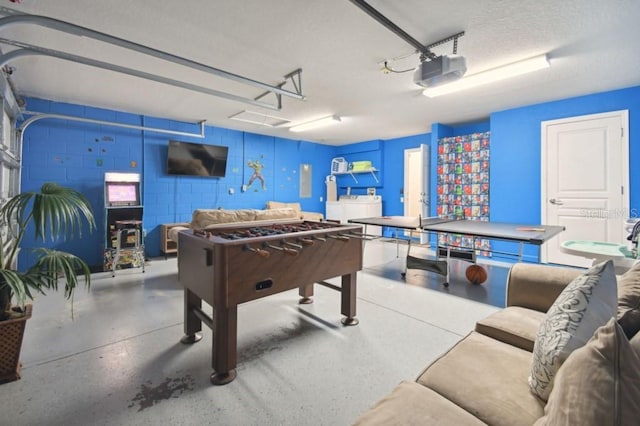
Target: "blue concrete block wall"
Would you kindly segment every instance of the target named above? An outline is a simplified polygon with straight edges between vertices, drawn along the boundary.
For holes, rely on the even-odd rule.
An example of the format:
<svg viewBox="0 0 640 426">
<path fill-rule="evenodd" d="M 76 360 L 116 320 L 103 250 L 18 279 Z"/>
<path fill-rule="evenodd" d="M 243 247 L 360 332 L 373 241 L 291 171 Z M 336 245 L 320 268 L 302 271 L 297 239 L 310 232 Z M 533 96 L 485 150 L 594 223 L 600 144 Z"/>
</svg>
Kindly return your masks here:
<svg viewBox="0 0 640 426">
<path fill-rule="evenodd" d="M 640 166 L 640 143 L 637 130 L 640 125 L 640 86 L 626 89 L 596 94 L 493 113 L 491 117 L 492 144 L 491 185 L 491 217 L 501 221 L 511 217 L 516 220 L 538 222 L 541 214 L 540 197 L 541 121 L 620 110 L 629 110 L 630 184 L 630 204 L 637 209 L 640 205 Z"/>
<path fill-rule="evenodd" d="M 630 213 L 640 211 L 640 160 L 640 142 L 637 130 L 640 126 L 640 86 L 557 101 L 493 113 L 490 119 L 491 124 L 490 215 L 492 221 L 531 223 L 540 223 L 541 219 L 541 121 L 620 110 L 629 110 L 630 192 Z M 527 260 L 537 261 L 537 250 L 533 247 L 525 247 Z M 507 244 L 503 242 L 499 249 Z"/>
<path fill-rule="evenodd" d="M 404 215 L 404 204 L 400 201 L 403 196 L 404 180 L 404 150 L 419 147 L 421 144 L 430 145 L 430 134 L 422 134 L 413 136 L 384 141 L 383 148 L 383 156 L 385 160 L 384 181 L 384 185 L 376 192 L 382 196 L 383 204 L 383 213 L 386 215 Z"/>
<path fill-rule="evenodd" d="M 205 125 L 205 137 L 175 135 L 68 120 L 46 119 L 34 123 L 26 129 L 24 138 L 22 184 L 23 190 L 37 189 L 45 182 L 54 181 L 81 191 L 91 201 L 98 229 L 91 235 L 86 228 L 82 239 L 46 244 L 79 255 L 97 270 L 102 263 L 105 241 L 104 172 L 133 172 L 142 174 L 141 195 L 144 208 L 143 222 L 146 233 L 146 255 L 152 257 L 160 255 L 160 227 L 161 223 L 190 222 L 193 210 L 200 208 L 264 208 L 267 201 L 300 202 L 304 210 L 324 212 L 324 205 L 319 199 L 325 196 L 324 178 L 330 171 L 330 162 L 336 148 L 303 141 L 277 138 Z M 167 175 L 166 168 L 168 143 L 169 139 L 229 146 L 229 153 L 226 177 L 213 178 Z M 200 125 L 36 99 L 28 99 L 28 109 L 32 111 L 61 114 L 199 135 Z M 312 169 L 312 197 L 300 199 L 299 167 L 301 163 L 310 164 Z M 262 171 L 265 181 L 265 187 L 257 180 L 248 186 L 253 170 L 247 164 L 248 160 L 259 160 L 264 166 Z M 43 245 L 27 238 L 20 259 L 21 268 L 30 265 L 33 259 L 30 248 Z M 242 191 L 243 185 L 248 185 L 247 191 Z"/>
<path fill-rule="evenodd" d="M 326 197 L 325 177 L 330 174 L 331 158 L 342 156 L 349 161 L 371 160 L 378 169 L 379 183 L 366 174 L 357 175 L 359 184 L 352 183 L 350 176 L 339 176 L 339 195 L 350 185 L 356 194 L 365 193 L 367 187 L 374 187 L 383 198 L 383 215 L 401 215 L 404 209 L 400 199 L 403 182 L 404 150 L 425 143 L 431 147 L 431 207 L 434 215 L 436 202 L 435 191 L 437 155 L 437 140 L 442 137 L 491 130 L 491 221 L 540 223 L 540 122 L 546 120 L 624 109 L 630 110 L 630 187 L 631 213 L 640 211 L 640 156 L 640 148 L 636 129 L 640 123 L 640 86 L 630 88 L 496 112 L 486 121 L 455 126 L 433 123 L 431 133 L 386 140 L 363 141 L 338 147 L 261 135 L 210 126 L 206 126 L 205 139 L 57 120 L 47 120 L 34 123 L 25 132 L 22 183 L 24 190 L 37 188 L 46 181 L 54 181 L 79 189 L 91 200 L 99 227 L 99 231 L 78 241 L 56 244 L 81 256 L 91 264 L 101 264 L 104 244 L 103 176 L 105 171 L 139 172 L 143 175 L 142 192 L 148 256 L 159 256 L 160 242 L 159 226 L 163 223 L 189 221 L 195 208 L 263 208 L 266 201 L 301 202 L 303 210 L 325 212 L 324 203 L 319 200 Z M 230 146 L 226 178 L 179 177 L 166 175 L 167 144 L 170 139 Z M 199 134 L 199 126 L 195 124 L 30 98 L 26 109 L 42 112 L 51 112 Z M 299 199 L 299 169 L 301 162 L 312 166 L 312 197 Z M 249 159 L 261 159 L 267 188 L 262 189 L 257 181 L 243 193 L 242 186 L 247 185 L 253 171 L 246 164 Z M 528 261 L 537 259 L 537 250 L 529 248 L 524 252 Z M 26 241 L 25 247 L 34 246 L 33 242 Z"/>
<path fill-rule="evenodd" d="M 101 262 L 104 244 L 104 215 L 103 186 L 104 172 L 117 170 L 140 171 L 142 156 L 140 137 L 122 129 L 106 128 L 90 124 L 76 122 L 72 125 L 64 120 L 45 119 L 32 123 L 24 133 L 23 148 L 22 191 L 38 190 L 44 182 L 54 181 L 81 191 L 89 200 L 93 207 L 98 230 L 92 233 L 85 227 L 81 238 L 69 241 L 49 242 L 45 245 L 74 253 L 86 260 L 92 265 Z M 49 113 L 55 113 L 87 118 L 125 122 L 135 121 L 135 115 L 94 108 L 37 100 L 28 100 L 28 110 Z M 20 267 L 26 267 L 33 262 L 33 254 L 30 249 L 44 245 L 26 237 L 20 257 Z M 138 166 L 132 169 L 124 166 L 130 161 L 136 161 Z"/>
</svg>

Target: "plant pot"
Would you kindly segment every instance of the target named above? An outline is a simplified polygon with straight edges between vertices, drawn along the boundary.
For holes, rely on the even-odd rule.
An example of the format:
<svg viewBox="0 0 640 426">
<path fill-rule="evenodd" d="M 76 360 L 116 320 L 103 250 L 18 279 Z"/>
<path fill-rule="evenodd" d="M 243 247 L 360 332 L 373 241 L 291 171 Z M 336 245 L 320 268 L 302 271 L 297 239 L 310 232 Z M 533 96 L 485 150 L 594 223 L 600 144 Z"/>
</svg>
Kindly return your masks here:
<svg viewBox="0 0 640 426">
<path fill-rule="evenodd" d="M 4 321 L 0 321 L 0 383 L 14 381 L 20 379 L 20 372 L 21 364 L 19 359 L 26 322 L 32 315 L 32 305 L 28 304 L 25 308 L 25 316 L 18 318 Z"/>
</svg>

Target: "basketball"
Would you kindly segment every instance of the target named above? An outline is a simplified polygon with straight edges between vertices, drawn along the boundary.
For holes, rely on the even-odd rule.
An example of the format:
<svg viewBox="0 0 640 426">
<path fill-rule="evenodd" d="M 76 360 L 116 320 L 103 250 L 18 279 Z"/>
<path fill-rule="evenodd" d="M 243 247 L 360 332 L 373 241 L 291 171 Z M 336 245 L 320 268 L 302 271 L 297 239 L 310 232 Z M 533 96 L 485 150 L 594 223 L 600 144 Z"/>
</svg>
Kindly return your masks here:
<svg viewBox="0 0 640 426">
<path fill-rule="evenodd" d="M 473 264 L 466 269 L 466 279 L 473 284 L 477 285 L 481 284 L 485 282 L 487 278 L 487 273 L 485 269 L 481 266 L 476 264 Z"/>
</svg>

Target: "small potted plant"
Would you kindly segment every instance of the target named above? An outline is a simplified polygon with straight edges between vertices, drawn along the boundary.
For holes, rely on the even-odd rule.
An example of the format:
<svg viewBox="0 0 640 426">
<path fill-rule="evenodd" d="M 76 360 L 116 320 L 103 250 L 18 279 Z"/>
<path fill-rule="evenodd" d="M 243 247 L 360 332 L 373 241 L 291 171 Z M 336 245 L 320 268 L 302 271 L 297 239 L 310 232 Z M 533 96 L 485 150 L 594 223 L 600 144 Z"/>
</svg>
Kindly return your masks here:
<svg viewBox="0 0 640 426">
<path fill-rule="evenodd" d="M 34 191 L 24 192 L 13 197 L 0 207 L 0 342 L 0 383 L 19 379 L 19 355 L 26 321 L 31 315 L 31 305 L 26 303 L 32 300 L 36 294 L 45 294 L 45 290 L 57 290 L 60 282 L 64 282 L 64 294 L 67 299 L 72 299 L 74 290 L 79 285 L 79 277 L 83 275 L 86 288 L 90 287 L 90 270 L 86 262 L 73 254 L 53 249 L 42 247 L 34 249 L 36 253 L 34 264 L 18 269 L 17 258 L 23 239 L 27 233 L 33 232 L 34 239 L 40 242 L 66 240 L 81 235 L 85 220 L 91 233 L 96 227 L 92 209 L 89 202 L 84 195 L 73 189 L 61 186 L 55 183 L 45 183 L 38 192 Z"/>
</svg>

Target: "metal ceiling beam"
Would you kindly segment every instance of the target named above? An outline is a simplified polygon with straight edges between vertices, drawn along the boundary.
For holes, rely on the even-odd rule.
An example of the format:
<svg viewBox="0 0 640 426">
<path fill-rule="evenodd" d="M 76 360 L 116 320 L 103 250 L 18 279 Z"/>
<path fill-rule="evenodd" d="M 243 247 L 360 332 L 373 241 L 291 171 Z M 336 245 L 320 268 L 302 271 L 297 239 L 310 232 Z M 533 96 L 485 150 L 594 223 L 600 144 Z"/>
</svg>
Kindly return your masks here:
<svg viewBox="0 0 640 426">
<path fill-rule="evenodd" d="M 434 59 L 438 56 L 432 52 L 431 48 L 435 47 L 450 41 L 454 41 L 453 53 L 457 54 L 457 42 L 458 38 L 463 36 L 466 32 L 462 31 L 453 35 L 426 46 L 415 39 L 363 0 L 348 0 L 352 3 L 357 6 L 370 16 L 397 35 L 405 41 L 417 49 L 417 51 L 425 58 Z"/>
<path fill-rule="evenodd" d="M 296 87 L 296 92 L 290 91 L 216 68 L 156 49 L 84 27 L 48 17 L 36 15 L 21 14 L 9 8 L 0 7 L 0 15 L 10 15 L 0 18 L 0 30 L 13 25 L 26 24 L 31 24 L 44 27 L 78 36 L 90 38 L 174 63 L 244 84 L 264 89 L 269 92 L 301 100 L 305 99 L 301 88 Z"/>
<path fill-rule="evenodd" d="M 143 126 L 114 122 L 60 114 L 34 112 L 30 111 L 24 111 L 23 114 L 32 116 L 22 123 L 17 130 L 20 135 L 20 146 L 22 146 L 23 136 L 27 128 L 34 122 L 44 119 L 52 119 L 67 120 L 93 124 L 131 129 L 152 132 L 182 136 L 201 138 L 205 138 L 205 121 L 200 121 L 198 124 L 200 129 L 200 133 L 193 133 Z"/>
<path fill-rule="evenodd" d="M 437 56 L 428 48 L 411 36 L 374 8 L 363 0 L 348 0 L 377 21 L 414 47 L 423 55 L 430 58 L 434 58 Z"/>
<path fill-rule="evenodd" d="M 239 96 L 232 94 L 157 75 L 109 63 L 54 50 L 40 47 L 4 38 L 0 38 L 0 43 L 11 45 L 19 48 L 0 56 L 0 68 L 6 65 L 13 60 L 21 57 L 33 55 L 43 55 L 83 64 L 129 75 L 174 86 L 177 87 L 223 98 L 252 105 L 275 110 L 280 110 L 282 105 L 280 95 L 276 93 L 278 104 L 273 104 Z"/>
</svg>

